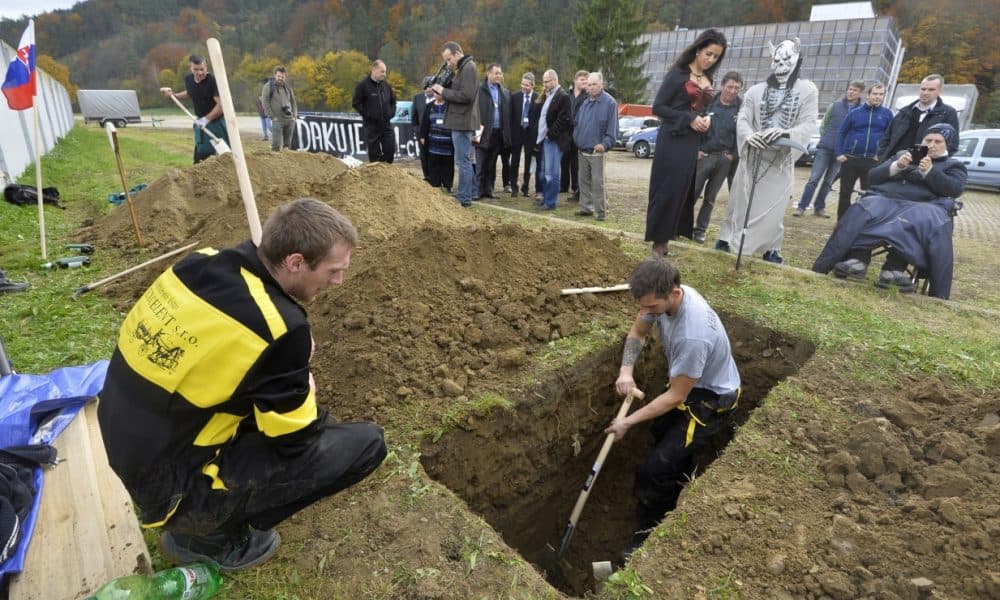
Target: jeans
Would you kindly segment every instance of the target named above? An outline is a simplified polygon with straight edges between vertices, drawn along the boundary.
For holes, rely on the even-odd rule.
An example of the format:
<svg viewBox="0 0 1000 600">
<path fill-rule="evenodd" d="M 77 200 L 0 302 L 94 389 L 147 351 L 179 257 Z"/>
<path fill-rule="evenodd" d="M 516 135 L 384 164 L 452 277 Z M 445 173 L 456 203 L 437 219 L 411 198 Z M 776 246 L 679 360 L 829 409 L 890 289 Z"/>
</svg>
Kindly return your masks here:
<svg viewBox="0 0 1000 600">
<path fill-rule="evenodd" d="M 815 212 L 822 212 L 825 208 L 825 201 L 834 181 L 840 170 L 840 163 L 836 161 L 833 150 L 818 148 L 816 154 L 809 179 L 804 189 L 802 197 L 798 205 L 799 209 L 804 210 L 808 207 L 821 177 L 823 181 L 816 196 L 814 207 Z"/>
<path fill-rule="evenodd" d="M 460 131 L 456 130 L 451 132 L 454 151 L 455 169 L 458 175 L 458 183 L 456 193 L 456 198 L 463 206 L 471 203 L 476 194 L 476 180 L 472 165 L 473 157 L 473 148 L 472 143 L 473 131 Z"/>
<path fill-rule="evenodd" d="M 264 141 L 268 141 L 270 138 L 271 122 L 271 118 L 267 116 L 262 114 L 260 117 L 263 136 Z"/>
<path fill-rule="evenodd" d="M 562 153 L 558 144 L 546 138 L 543 142 L 543 160 L 544 182 L 543 186 L 544 204 L 545 208 L 555 208 L 557 204 L 557 200 L 560 189 L 561 161 Z"/>
</svg>

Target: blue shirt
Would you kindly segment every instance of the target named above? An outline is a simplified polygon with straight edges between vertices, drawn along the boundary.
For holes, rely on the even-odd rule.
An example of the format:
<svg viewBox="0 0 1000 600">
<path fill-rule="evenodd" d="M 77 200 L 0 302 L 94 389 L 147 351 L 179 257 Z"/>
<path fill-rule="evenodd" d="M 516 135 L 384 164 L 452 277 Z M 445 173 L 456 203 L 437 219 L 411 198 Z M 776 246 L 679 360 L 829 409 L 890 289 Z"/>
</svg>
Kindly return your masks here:
<svg viewBox="0 0 1000 600">
<path fill-rule="evenodd" d="M 492 97 L 494 108 L 493 107 L 492 128 L 495 129 L 499 128 L 500 124 L 499 90 L 499 86 L 491 83 L 488 83 L 488 88 Z"/>
</svg>

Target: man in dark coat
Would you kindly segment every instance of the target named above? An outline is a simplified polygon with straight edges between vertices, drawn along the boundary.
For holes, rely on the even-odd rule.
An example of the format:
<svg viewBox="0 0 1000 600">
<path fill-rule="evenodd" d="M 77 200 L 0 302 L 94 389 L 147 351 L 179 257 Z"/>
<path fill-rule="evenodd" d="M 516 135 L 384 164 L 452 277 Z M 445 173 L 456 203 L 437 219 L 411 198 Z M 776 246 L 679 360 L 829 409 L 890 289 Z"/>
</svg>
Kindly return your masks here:
<svg viewBox="0 0 1000 600">
<path fill-rule="evenodd" d="M 953 229 L 952 216 L 957 208 L 956 198 L 963 192 L 967 176 L 966 167 L 961 161 L 948 156 L 947 146 L 959 138 L 956 130 L 945 122 L 930 126 L 921 144 L 927 148 L 927 154 L 917 162 L 908 149 L 869 172 L 870 194 L 850 207 L 838 224 L 813 266 L 814 271 L 824 273 L 834 270 L 836 277 L 857 281 L 865 280 L 873 249 L 887 242 L 891 247 L 875 285 L 881 288 L 895 287 L 901 292 L 914 292 L 914 281 L 904 271 L 908 263 L 928 272 L 931 296 L 949 298 L 953 265 L 952 233 Z"/>
<path fill-rule="evenodd" d="M 411 111 L 411 123 L 414 132 L 420 132 L 422 129 L 422 123 L 426 110 L 427 104 L 435 99 L 429 89 L 432 80 L 431 76 L 424 79 L 424 90 L 420 92 L 413 97 Z M 428 172 L 427 143 L 419 141 L 418 135 L 418 146 L 420 157 L 423 180 L 428 181 Z"/>
<path fill-rule="evenodd" d="M 393 162 L 396 150 L 395 133 L 390 121 L 396 113 L 396 97 L 391 87 L 386 80 L 387 69 L 384 61 L 376 60 L 372 64 L 370 75 L 357 84 L 354 94 L 352 106 L 363 119 L 363 133 L 370 162 Z"/>
<path fill-rule="evenodd" d="M 510 182 L 513 196 L 518 196 L 518 177 L 522 151 L 524 155 L 524 176 L 520 191 L 524 196 L 528 196 L 529 192 L 528 183 L 530 178 L 532 157 L 536 157 L 536 184 L 541 174 L 541 166 L 535 151 L 538 128 L 538 121 L 542 105 L 536 102 L 537 95 L 534 91 L 535 77 L 533 73 L 528 72 L 521 78 L 520 91 L 512 94 L 510 105 L 511 141 Z"/>
<path fill-rule="evenodd" d="M 897 112 L 881 139 L 876 152 L 878 160 L 884 161 L 920 142 L 929 128 L 936 123 L 946 123 L 952 126 L 956 131 L 960 130 L 956 109 L 945 104 L 939 97 L 943 89 L 944 81 L 942 75 L 930 74 L 922 80 L 918 99 Z M 948 152 L 952 154 L 957 151 L 957 135 L 953 143 L 949 143 Z"/>
<path fill-rule="evenodd" d="M 573 141 L 571 131 L 571 143 L 570 150 L 564 153 L 561 160 L 561 168 L 560 191 L 564 193 L 572 191 L 572 200 L 578 202 L 580 196 L 578 150 Z M 578 70 L 575 75 L 572 89 L 569 93 L 571 102 L 571 121 L 575 120 L 576 112 L 587 97 L 586 84 L 590 73 L 585 70 Z"/>
<path fill-rule="evenodd" d="M 503 73 L 499 64 L 488 64 L 486 77 L 479 89 L 478 107 L 482 129 L 476 148 L 478 196 L 482 198 L 494 198 L 493 189 L 496 177 L 496 162 L 502 148 L 510 145 L 510 93 L 502 85 Z"/>
<path fill-rule="evenodd" d="M 557 72 L 550 69 L 543 74 L 543 86 L 545 90 L 546 98 L 542 106 L 536 143 L 542 144 L 542 156 L 544 175 L 542 210 L 556 210 L 558 194 L 560 190 L 560 166 L 562 154 L 570 151 L 572 144 L 572 112 L 570 96 L 560 88 Z"/>
</svg>

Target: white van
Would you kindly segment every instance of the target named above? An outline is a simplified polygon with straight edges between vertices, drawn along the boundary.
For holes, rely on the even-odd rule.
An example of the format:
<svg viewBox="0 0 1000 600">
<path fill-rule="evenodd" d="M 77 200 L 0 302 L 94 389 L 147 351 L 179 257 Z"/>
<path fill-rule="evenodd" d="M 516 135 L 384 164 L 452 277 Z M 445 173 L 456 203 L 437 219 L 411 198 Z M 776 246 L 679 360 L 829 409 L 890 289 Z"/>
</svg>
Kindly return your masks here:
<svg viewBox="0 0 1000 600">
<path fill-rule="evenodd" d="M 963 130 L 960 134 L 959 148 L 953 157 L 966 164 L 968 174 L 967 185 L 988 188 L 994 191 L 1000 191 L 1000 129 Z"/>
</svg>

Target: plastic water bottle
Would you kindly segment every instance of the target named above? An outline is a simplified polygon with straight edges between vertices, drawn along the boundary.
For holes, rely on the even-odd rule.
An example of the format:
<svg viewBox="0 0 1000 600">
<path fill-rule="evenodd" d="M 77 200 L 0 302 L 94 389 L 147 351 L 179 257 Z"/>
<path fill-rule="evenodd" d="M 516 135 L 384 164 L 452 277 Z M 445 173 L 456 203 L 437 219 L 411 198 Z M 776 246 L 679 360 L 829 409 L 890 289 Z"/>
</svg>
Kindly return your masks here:
<svg viewBox="0 0 1000 600">
<path fill-rule="evenodd" d="M 151 576 L 134 575 L 117 578 L 109 582 L 96 591 L 88 600 L 206 600 L 214 596 L 222 581 L 218 566 L 210 563 L 200 563 L 187 566 L 172 568 L 157 572 Z"/>
</svg>

